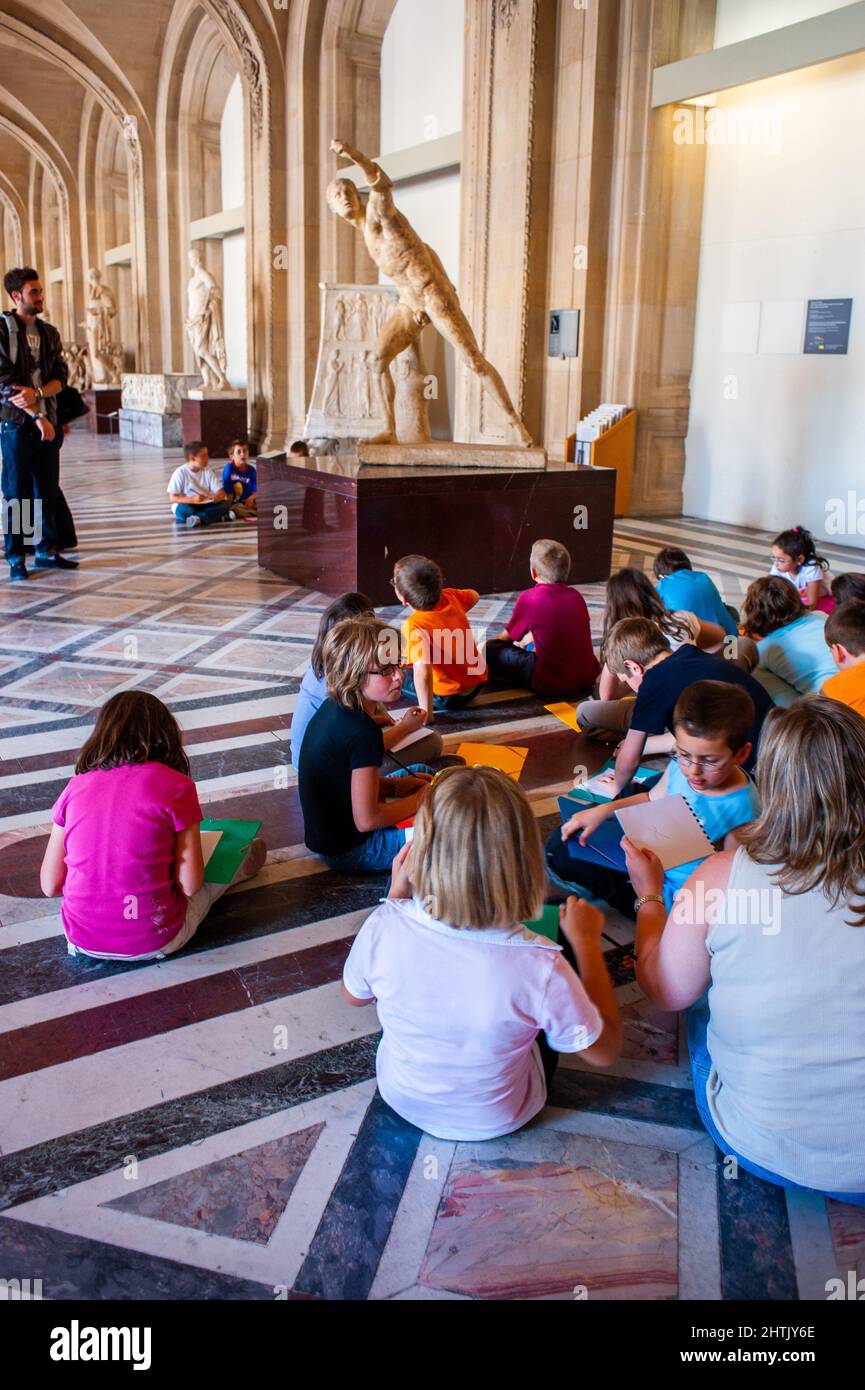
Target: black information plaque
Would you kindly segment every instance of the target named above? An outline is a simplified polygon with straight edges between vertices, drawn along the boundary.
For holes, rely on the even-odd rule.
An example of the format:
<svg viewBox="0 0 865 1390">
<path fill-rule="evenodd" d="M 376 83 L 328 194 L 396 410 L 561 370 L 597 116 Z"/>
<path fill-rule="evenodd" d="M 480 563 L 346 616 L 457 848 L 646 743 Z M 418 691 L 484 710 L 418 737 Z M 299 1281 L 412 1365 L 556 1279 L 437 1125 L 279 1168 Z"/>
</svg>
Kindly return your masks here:
<svg viewBox="0 0 865 1390">
<path fill-rule="evenodd" d="M 853 299 L 849 298 L 836 299 L 812 299 L 808 300 L 804 350 L 805 354 L 847 354 Z"/>
</svg>

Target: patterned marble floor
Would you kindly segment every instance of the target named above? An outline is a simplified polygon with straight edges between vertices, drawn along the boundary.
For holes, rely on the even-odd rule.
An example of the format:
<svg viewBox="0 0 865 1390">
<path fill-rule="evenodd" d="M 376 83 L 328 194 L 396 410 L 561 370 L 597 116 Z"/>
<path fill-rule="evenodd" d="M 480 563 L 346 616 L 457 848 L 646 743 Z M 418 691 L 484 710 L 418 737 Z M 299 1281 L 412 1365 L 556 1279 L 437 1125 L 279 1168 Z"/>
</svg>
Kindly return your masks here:
<svg viewBox="0 0 865 1390">
<path fill-rule="evenodd" d="M 74 434 L 64 450 L 64 484 L 78 523 L 81 567 L 76 573 L 40 573 L 25 587 L 0 586 L 0 1278 L 42 1278 L 45 1297 L 84 1299 L 578 1299 L 613 1300 L 824 1299 L 827 1278 L 865 1273 L 865 1211 L 788 1195 L 744 1174 L 730 1180 L 694 1109 L 679 1021 L 649 1006 L 634 980 L 631 926 L 610 914 L 605 947 L 627 1023 L 626 1056 L 604 1074 L 564 1058 L 546 1111 L 529 1129 L 492 1144 L 453 1144 L 434 1140 L 399 1120 L 377 1097 L 374 1080 L 375 1015 L 342 1005 L 337 984 L 353 934 L 382 893 L 385 878 L 352 879 L 330 872 L 306 852 L 288 741 L 292 710 L 325 597 L 286 584 L 258 568 L 253 527 L 175 532 L 167 515 L 163 489 L 179 455 Z M 101 701 L 118 689 L 153 690 L 177 712 L 207 814 L 260 817 L 270 851 L 264 871 L 220 901 L 190 949 L 171 961 L 138 965 L 69 959 L 56 902 L 39 897 L 37 872 L 56 800 Z M 536 700 L 511 692 L 486 699 L 444 728 L 447 749 L 464 739 L 517 740 L 530 749 L 522 780 L 544 829 L 556 823 L 555 798 L 579 762 L 594 770 L 604 753 L 557 722 Z M 646 566 L 659 543 L 681 543 L 736 604 L 751 578 L 767 570 L 768 536 L 676 518 L 622 521 L 617 526 L 613 564 Z M 515 596 L 497 594 L 476 609 L 479 626 L 501 627 Z M 864 552 L 830 549 L 834 568 L 865 568 Z M 599 584 L 585 590 L 597 630 L 604 594 Z"/>
</svg>

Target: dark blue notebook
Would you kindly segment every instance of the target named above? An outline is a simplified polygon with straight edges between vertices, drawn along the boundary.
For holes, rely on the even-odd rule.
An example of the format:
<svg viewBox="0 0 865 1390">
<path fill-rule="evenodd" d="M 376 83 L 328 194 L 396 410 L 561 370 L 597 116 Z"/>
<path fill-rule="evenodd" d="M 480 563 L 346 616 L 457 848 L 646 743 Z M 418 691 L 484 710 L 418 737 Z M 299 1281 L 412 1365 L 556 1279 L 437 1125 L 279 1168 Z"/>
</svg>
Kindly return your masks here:
<svg viewBox="0 0 865 1390">
<path fill-rule="evenodd" d="M 625 856 L 620 844 L 623 834 L 622 827 L 613 815 L 601 824 L 585 844 L 580 844 L 577 836 L 573 836 L 565 842 L 569 854 L 573 859 L 627 872 Z M 593 808 L 597 803 L 575 796 L 562 796 L 557 799 L 563 823 L 582 807 Z"/>
</svg>

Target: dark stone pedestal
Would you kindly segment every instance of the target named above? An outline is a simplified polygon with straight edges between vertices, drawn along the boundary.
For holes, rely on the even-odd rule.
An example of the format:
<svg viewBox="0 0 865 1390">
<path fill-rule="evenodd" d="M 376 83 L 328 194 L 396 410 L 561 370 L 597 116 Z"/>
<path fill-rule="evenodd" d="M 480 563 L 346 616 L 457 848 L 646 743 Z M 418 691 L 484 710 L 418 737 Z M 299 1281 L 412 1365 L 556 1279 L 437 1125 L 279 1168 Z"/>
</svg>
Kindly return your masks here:
<svg viewBox="0 0 865 1390">
<path fill-rule="evenodd" d="M 234 438 L 247 439 L 247 397 L 214 397 L 199 400 L 187 397 L 181 397 L 181 418 L 183 442 L 201 439 L 212 457 L 225 458 L 227 445 Z"/>
<path fill-rule="evenodd" d="M 121 406 L 121 388 L 117 386 L 97 390 L 92 388 L 84 393 L 84 399 L 90 410 L 86 418 L 88 431 L 100 434 L 118 433 L 119 425 L 117 415 Z"/>
<path fill-rule="evenodd" d="M 481 593 L 506 592 L 529 587 L 529 552 L 534 539 L 551 538 L 564 543 L 572 557 L 571 584 L 603 581 L 610 575 L 616 470 L 583 468 L 553 461 L 544 471 L 364 465 L 352 454 L 303 461 L 279 457 L 258 457 L 258 564 L 293 582 L 332 596 L 354 589 L 366 593 L 377 606 L 395 602 L 390 582 L 395 560 L 408 553 L 427 554 L 441 565 L 448 585 L 477 588 Z"/>
</svg>

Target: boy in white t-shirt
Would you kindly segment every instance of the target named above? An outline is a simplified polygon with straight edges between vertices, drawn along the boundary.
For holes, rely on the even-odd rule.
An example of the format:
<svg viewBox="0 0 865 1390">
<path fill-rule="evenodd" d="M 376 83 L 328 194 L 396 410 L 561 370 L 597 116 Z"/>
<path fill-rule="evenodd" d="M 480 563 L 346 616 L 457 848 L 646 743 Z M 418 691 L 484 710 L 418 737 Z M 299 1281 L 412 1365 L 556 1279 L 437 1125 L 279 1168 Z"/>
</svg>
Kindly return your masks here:
<svg viewBox="0 0 865 1390">
<path fill-rule="evenodd" d="M 452 767 L 440 773 L 422 800 L 412 839 L 395 858 L 389 898 L 362 924 L 344 967 L 342 993 L 347 1003 L 359 1006 L 376 1002 L 383 1033 L 375 1062 L 380 1096 L 404 1119 L 440 1139 L 476 1141 L 498 1137 L 523 1127 L 543 1108 L 558 1052 L 579 1053 L 590 1065 L 609 1066 L 621 1051 L 621 1021 L 599 940 L 605 918 L 593 906 L 572 896 L 560 911 L 560 932 L 580 973 L 568 961 L 567 952 L 522 924 L 539 916 L 546 889 L 539 831 L 526 796 L 516 784 L 495 769 Z"/>
<path fill-rule="evenodd" d="M 236 519 L 235 513 L 230 508 L 219 480 L 214 472 L 208 467 L 209 455 L 207 448 L 199 439 L 184 445 L 186 462 L 175 470 L 170 479 L 167 488 L 176 522 L 191 527 Z"/>
</svg>

